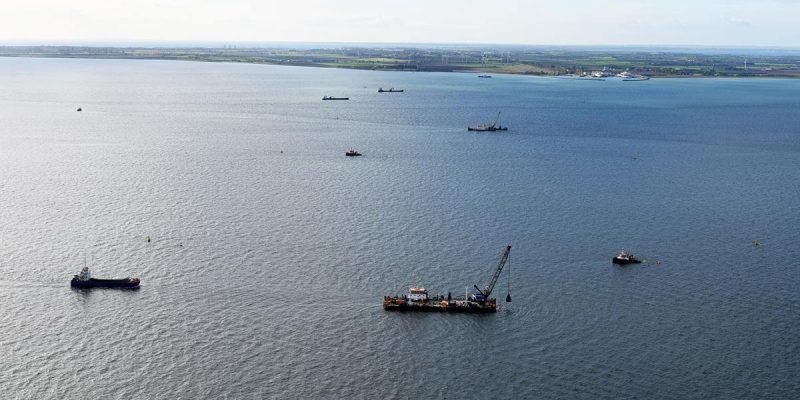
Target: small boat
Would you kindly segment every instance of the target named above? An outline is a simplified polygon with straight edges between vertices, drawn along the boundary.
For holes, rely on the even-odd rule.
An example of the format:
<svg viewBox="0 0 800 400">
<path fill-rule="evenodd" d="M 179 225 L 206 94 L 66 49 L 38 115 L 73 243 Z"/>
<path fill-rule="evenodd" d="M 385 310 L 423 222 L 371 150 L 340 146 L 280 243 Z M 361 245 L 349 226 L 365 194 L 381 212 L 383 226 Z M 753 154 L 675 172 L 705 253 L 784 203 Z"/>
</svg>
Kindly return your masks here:
<svg viewBox="0 0 800 400">
<path fill-rule="evenodd" d="M 405 91 L 402 89 L 397 89 L 391 88 L 387 90 L 383 89 L 384 88 L 379 88 L 378 91 L 378 93 L 400 93 Z"/>
<path fill-rule="evenodd" d="M 129 277 L 120 279 L 102 279 L 92 278 L 88 267 L 84 267 L 78 275 L 74 275 L 71 281 L 71 287 L 83 289 L 94 288 L 108 288 L 131 289 L 138 289 L 141 281 L 137 278 L 133 278 Z"/>
<path fill-rule="evenodd" d="M 506 127 L 504 127 L 498 124 L 500 115 L 499 111 L 495 120 L 491 125 L 481 124 L 474 126 L 468 126 L 467 129 L 468 131 L 487 132 L 502 131 L 506 131 L 509 129 Z"/>
<path fill-rule="evenodd" d="M 632 253 L 629 253 L 622 249 L 617 255 L 612 258 L 612 263 L 617 264 L 623 265 L 630 264 L 641 263 L 642 261 L 634 256 Z"/>
<path fill-rule="evenodd" d="M 82 110 L 81 106 L 80 108 L 79 106 L 76 111 L 81 112 Z"/>
<path fill-rule="evenodd" d="M 478 75 L 478 78 L 490 78 L 493 76 L 489 75 Z"/>
<path fill-rule="evenodd" d="M 349 100 L 349 97 L 341 97 L 329 96 L 325 96 L 321 99 L 324 100 Z"/>
<path fill-rule="evenodd" d="M 351 149 L 346 152 L 345 155 L 349 157 L 359 156 L 363 155 L 357 151 L 356 150 L 351 148 Z"/>
</svg>

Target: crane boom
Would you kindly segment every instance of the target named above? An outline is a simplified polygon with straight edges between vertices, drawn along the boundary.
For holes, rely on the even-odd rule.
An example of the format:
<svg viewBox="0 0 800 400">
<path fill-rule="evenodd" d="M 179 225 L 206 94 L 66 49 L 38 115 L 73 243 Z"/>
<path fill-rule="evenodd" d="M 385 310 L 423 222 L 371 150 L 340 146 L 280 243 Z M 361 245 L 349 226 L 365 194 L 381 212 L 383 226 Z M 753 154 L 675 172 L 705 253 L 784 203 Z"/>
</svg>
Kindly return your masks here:
<svg viewBox="0 0 800 400">
<path fill-rule="evenodd" d="M 483 290 L 479 289 L 476 285 L 475 288 L 484 296 L 488 299 L 508 259 L 510 252 L 512 246 L 508 245 L 502 255 L 494 273 L 489 282 Z"/>
</svg>

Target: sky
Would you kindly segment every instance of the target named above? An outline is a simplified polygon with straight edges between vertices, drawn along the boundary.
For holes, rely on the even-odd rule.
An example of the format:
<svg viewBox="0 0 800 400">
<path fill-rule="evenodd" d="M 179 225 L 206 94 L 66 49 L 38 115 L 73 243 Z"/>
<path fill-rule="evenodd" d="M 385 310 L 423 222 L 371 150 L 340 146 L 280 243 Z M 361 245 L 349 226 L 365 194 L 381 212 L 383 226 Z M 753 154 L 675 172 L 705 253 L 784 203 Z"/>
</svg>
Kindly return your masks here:
<svg viewBox="0 0 800 400">
<path fill-rule="evenodd" d="M 216 43 L 228 45 L 244 42 L 317 42 L 508 44 L 549 45 L 666 45 L 775 47 L 800 48 L 800 0 L 527 0 L 298 0 L 290 1 L 248 0 L 0 0 L 0 44 L 42 43 L 65 44 L 162 41 Z"/>
</svg>

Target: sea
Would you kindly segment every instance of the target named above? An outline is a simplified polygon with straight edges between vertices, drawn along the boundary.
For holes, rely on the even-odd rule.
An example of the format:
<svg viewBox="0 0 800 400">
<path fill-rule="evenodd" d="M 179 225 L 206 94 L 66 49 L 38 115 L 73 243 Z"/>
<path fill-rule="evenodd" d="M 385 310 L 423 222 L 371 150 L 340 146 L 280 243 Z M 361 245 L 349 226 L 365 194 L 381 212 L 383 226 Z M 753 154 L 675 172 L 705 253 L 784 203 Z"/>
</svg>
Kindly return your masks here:
<svg viewBox="0 0 800 400">
<path fill-rule="evenodd" d="M 519 75 L 478 79 L 475 73 L 416 73 L 177 61 L 4 58 L 0 60 L 0 399 L 797 399 L 800 391 L 800 79 L 654 79 L 640 82 L 571 80 Z M 432 294 L 463 296 L 488 283 L 507 244 L 513 249 L 494 290 L 499 312 L 487 315 L 386 312 L 381 299 L 421 285 Z M 68 281 L 86 265 L 96 277 L 140 277 L 140 290 L 72 290 Z M 641 265 L 615 266 L 610 260 L 622 248 L 645 260 Z M 503 132 L 467 132 L 467 125 L 493 122 L 498 115 Z M 345 96 L 349 101 L 322 101 L 322 96 Z M 377 93 L 379 87 L 405 90 L 401 93 Z M 351 147 L 364 156 L 345 157 Z"/>
</svg>

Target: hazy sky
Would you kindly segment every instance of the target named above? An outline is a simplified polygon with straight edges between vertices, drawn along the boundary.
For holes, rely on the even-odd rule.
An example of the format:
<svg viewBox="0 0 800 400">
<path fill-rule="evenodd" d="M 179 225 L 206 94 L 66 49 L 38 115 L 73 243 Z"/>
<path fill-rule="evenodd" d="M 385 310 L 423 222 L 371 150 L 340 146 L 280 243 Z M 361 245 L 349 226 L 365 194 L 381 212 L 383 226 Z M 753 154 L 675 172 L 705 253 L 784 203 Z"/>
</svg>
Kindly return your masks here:
<svg viewBox="0 0 800 400">
<path fill-rule="evenodd" d="M 800 47 L 800 0 L 549 0 L 545 1 L 501 0 L 329 0 L 260 1 L 252 0 L 0 0 L 0 41 L 7 43 L 25 41 L 53 42 L 110 41 L 188 41 L 221 43 L 287 41 L 326 42 L 501 43 L 523 44 L 614 45 L 620 44 Z"/>
</svg>

